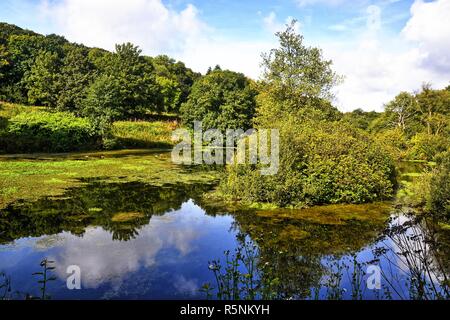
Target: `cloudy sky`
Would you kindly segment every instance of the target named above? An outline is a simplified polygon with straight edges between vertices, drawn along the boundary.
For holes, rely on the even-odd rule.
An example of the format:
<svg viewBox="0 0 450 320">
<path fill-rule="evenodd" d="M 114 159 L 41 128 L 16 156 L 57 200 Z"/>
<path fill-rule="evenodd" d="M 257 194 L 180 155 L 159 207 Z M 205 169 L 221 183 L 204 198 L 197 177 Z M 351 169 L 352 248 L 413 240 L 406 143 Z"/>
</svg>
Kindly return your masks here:
<svg viewBox="0 0 450 320">
<path fill-rule="evenodd" d="M 286 22 L 294 18 L 298 20 L 298 29 L 305 37 L 306 44 L 322 47 L 325 57 L 334 60 L 334 69 L 345 77 L 345 81 L 336 91 L 336 105 L 344 111 L 360 108 L 367 110 L 382 110 L 384 104 L 402 90 L 411 91 L 417 90 L 423 82 L 431 82 L 436 89 L 450 85 L 450 0 L 227 0 L 0 0 L 0 20 L 45 34 L 54 33 L 64 35 L 68 40 L 113 50 L 114 44 L 130 41 L 139 46 L 149 55 L 167 54 L 184 62 L 196 71 L 205 72 L 208 67 L 219 64 L 224 68 L 242 72 L 253 78 L 258 78 L 260 71 L 260 55 L 276 45 L 275 32 L 283 28 Z"/>
</svg>

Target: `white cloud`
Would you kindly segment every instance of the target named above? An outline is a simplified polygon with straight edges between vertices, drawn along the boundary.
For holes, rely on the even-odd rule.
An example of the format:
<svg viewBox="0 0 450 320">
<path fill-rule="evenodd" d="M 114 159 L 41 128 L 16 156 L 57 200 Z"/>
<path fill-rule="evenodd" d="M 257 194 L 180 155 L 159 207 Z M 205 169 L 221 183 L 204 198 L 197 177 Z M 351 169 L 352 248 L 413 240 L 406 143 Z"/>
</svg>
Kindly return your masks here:
<svg viewBox="0 0 450 320">
<path fill-rule="evenodd" d="M 423 82 L 430 82 L 437 88 L 443 87 L 449 83 L 450 77 L 450 26 L 444 20 L 450 16 L 450 0 L 439 0 L 434 2 L 426 3 L 417 0 L 411 8 L 411 16 L 402 32 L 398 34 L 386 34 L 383 28 L 385 26 L 383 13 L 379 7 L 371 6 L 367 8 L 366 27 L 352 32 L 347 41 L 325 41 L 316 44 L 323 48 L 325 56 L 334 60 L 334 67 L 338 73 L 345 76 L 345 82 L 337 88 L 337 103 L 341 110 L 348 111 L 358 108 L 382 111 L 385 104 L 401 91 L 413 91 L 419 89 Z"/>
<path fill-rule="evenodd" d="M 286 25 L 290 24 L 294 19 L 293 17 L 289 16 L 286 18 L 284 22 L 280 22 L 277 18 L 276 13 L 272 11 L 267 16 L 263 17 L 263 23 L 266 29 L 273 34 L 277 32 L 282 31 L 286 28 Z M 297 21 L 295 25 L 295 30 L 297 33 L 300 32 L 301 25 L 299 21 Z"/>
<path fill-rule="evenodd" d="M 365 15 L 353 17 L 329 27 L 329 30 L 346 32 L 346 38 L 326 38 L 316 39 L 306 38 L 307 42 L 322 48 L 326 57 L 333 59 L 336 71 L 346 77 L 344 84 L 337 88 L 337 102 L 341 110 L 351 110 L 357 108 L 382 110 L 382 106 L 402 90 L 417 90 L 423 82 L 432 82 L 437 88 L 446 85 L 450 78 L 450 25 L 446 22 L 450 14 L 450 0 L 439 0 L 432 2 L 416 1 L 411 8 L 410 17 L 403 31 L 395 34 L 387 32 L 392 21 L 398 22 L 400 18 L 389 14 L 389 4 L 395 0 L 378 1 L 379 6 L 367 6 Z M 227 38 L 204 22 L 198 9 L 191 4 L 178 11 L 168 7 L 160 0 L 97 0 L 63 0 L 62 2 L 44 1 L 42 7 L 48 18 L 56 23 L 55 32 L 64 34 L 69 40 L 83 43 L 87 45 L 113 49 L 115 43 L 132 42 L 142 48 L 146 55 L 167 54 L 186 63 L 190 67 L 197 71 L 205 72 L 208 67 L 218 64 L 225 68 L 241 72 L 256 79 L 260 73 L 260 54 L 276 46 L 276 39 L 269 36 L 282 29 L 292 18 L 281 19 L 273 12 L 261 17 L 261 24 L 267 32 L 267 37 L 258 39 Z M 345 5 L 344 0 L 297 0 L 298 6 L 321 5 Z M 362 9 L 366 1 L 361 0 L 355 3 Z"/>
<path fill-rule="evenodd" d="M 440 0 L 433 2 L 425 2 L 417 0 L 411 8 L 411 19 L 409 20 L 402 33 L 407 40 L 417 44 L 420 52 L 423 58 L 420 62 L 422 67 L 427 68 L 431 68 L 439 73 L 449 74 L 450 70 L 450 25 L 448 21 L 450 14 L 450 0 Z"/>
<path fill-rule="evenodd" d="M 238 41 L 221 37 L 218 31 L 213 29 L 203 22 L 196 7 L 190 4 L 183 10 L 178 12 L 165 6 L 161 0 L 99 0 L 95 1 L 87 0 L 65 0 L 60 3 L 55 3 L 47 1 L 42 2 L 41 11 L 56 24 L 58 32 L 64 35 L 71 41 L 82 43 L 86 45 L 113 50 L 116 43 L 132 42 L 142 48 L 144 53 L 150 55 L 166 54 L 182 61 L 189 67 L 197 71 L 204 72 L 210 67 L 219 64 L 224 68 L 242 72 L 249 76 L 257 78 L 259 74 L 260 54 L 270 49 L 271 42 L 257 41 Z"/>
<path fill-rule="evenodd" d="M 170 257 L 175 260 L 180 259 L 198 249 L 194 242 L 203 236 L 202 227 L 210 217 L 204 215 L 204 211 L 189 200 L 180 210 L 167 213 L 163 216 L 153 216 L 148 225 L 139 230 L 139 236 L 135 239 L 128 241 L 112 241 L 110 232 L 105 231 L 99 227 L 91 227 L 86 229 L 82 238 L 66 233 L 62 234 L 52 253 L 51 260 L 55 261 L 57 275 L 62 279 L 67 278 L 66 270 L 69 265 L 78 265 L 82 272 L 82 288 L 97 288 L 102 285 L 110 283 L 114 287 L 118 289 L 127 275 L 136 271 L 143 267 L 149 268 L 168 262 L 157 259 L 157 255 L 163 250 L 176 249 Z M 175 276 L 176 286 L 180 289 L 186 290 L 192 287 L 192 283 L 181 283 L 179 277 Z"/>
<path fill-rule="evenodd" d="M 339 5 L 345 2 L 345 0 L 296 0 L 297 5 L 301 7 L 311 6 L 314 5 L 321 4 L 333 6 Z"/>
<path fill-rule="evenodd" d="M 43 12 L 56 23 L 59 29 L 69 40 L 112 50 L 116 43 L 132 42 L 142 47 L 147 54 L 169 53 L 182 51 L 186 46 L 207 31 L 207 27 L 198 16 L 198 10 L 192 5 L 188 5 L 184 10 L 177 12 L 166 7 L 161 0 L 98 0 L 94 1 L 88 0 L 65 0 L 59 3 L 44 1 L 41 7 Z"/>
</svg>

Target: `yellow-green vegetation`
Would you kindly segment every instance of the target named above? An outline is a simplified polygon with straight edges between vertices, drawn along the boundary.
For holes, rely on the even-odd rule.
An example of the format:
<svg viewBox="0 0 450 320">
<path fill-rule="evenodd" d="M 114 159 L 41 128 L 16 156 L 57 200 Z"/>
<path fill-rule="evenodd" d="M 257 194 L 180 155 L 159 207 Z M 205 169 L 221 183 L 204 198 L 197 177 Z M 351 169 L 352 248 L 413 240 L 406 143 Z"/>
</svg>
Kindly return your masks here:
<svg viewBox="0 0 450 320">
<path fill-rule="evenodd" d="M 269 254 L 289 253 L 293 256 L 325 254 L 340 254 L 363 247 L 375 239 L 384 228 L 392 210 L 391 204 L 384 202 L 370 204 L 354 205 L 337 205 L 317 206 L 312 208 L 302 209 L 249 210 L 235 211 L 235 217 L 241 230 L 250 234 L 252 239 L 256 241 L 263 251 L 269 250 Z M 276 252 L 272 251 L 276 247 Z"/>
<path fill-rule="evenodd" d="M 384 202 L 365 204 L 360 205 L 350 204 L 336 205 L 316 206 L 311 208 L 299 209 L 281 209 L 258 211 L 256 212 L 257 216 L 275 218 L 279 220 L 301 220 L 322 225 L 340 225 L 345 224 L 349 221 L 353 220 L 378 222 L 382 223 L 386 221 L 389 213 L 392 207 L 391 203 Z"/>
<path fill-rule="evenodd" d="M 102 179 L 108 182 L 125 182 L 138 181 L 155 185 L 172 184 L 183 182 L 188 183 L 201 182 L 210 183 L 217 178 L 217 173 L 211 171 L 195 170 L 174 165 L 170 160 L 170 153 L 153 152 L 146 150 L 125 151 L 113 152 L 82 153 L 51 155 L 38 155 L 30 156 L 26 159 L 7 156 L 0 156 L 0 208 L 3 208 L 9 204 L 20 199 L 33 200 L 46 196 L 61 196 L 67 188 L 79 186 L 84 184 L 83 179 L 96 178 Z"/>
<path fill-rule="evenodd" d="M 9 119 L 7 127 L 1 137 L 0 146 L 0 151 L 11 153 L 50 152 L 64 152 L 97 149 L 101 144 L 101 137 L 91 121 L 86 118 L 77 117 L 71 113 L 67 112 L 31 111 L 27 111 L 19 114 Z"/>
<path fill-rule="evenodd" d="M 36 111 L 45 111 L 46 109 L 45 107 L 31 106 L 27 106 L 16 104 L 5 102 L 0 102 L 0 118 L 6 118 L 8 119 L 13 117 L 23 112 Z"/>
<path fill-rule="evenodd" d="M 169 147 L 173 146 L 172 135 L 173 130 L 177 129 L 178 123 L 175 121 L 156 121 L 152 122 L 140 121 L 118 121 L 113 124 L 112 131 L 112 135 L 117 141 L 117 147 L 134 148 L 140 148 Z"/>
<path fill-rule="evenodd" d="M 168 114 L 150 116 L 159 120 L 145 121 L 117 121 L 111 125 L 110 139 L 103 139 L 99 136 L 95 127 L 85 118 L 76 117 L 70 113 L 64 112 L 53 113 L 48 107 L 32 107 L 9 103 L 0 103 L 0 152 L 9 153 L 54 152 L 64 152 L 80 150 L 95 150 L 102 147 L 108 149 L 153 148 L 168 148 L 173 147 L 172 132 L 179 126 L 175 116 Z"/>
<path fill-rule="evenodd" d="M 45 107 L 26 106 L 10 103 L 4 102 L 0 102 L 0 132 L 7 127 L 9 119 L 14 117 L 20 114 L 20 113 L 34 111 L 45 111 Z"/>
<path fill-rule="evenodd" d="M 111 219 L 111 221 L 116 222 L 127 222 L 135 220 L 140 218 L 144 218 L 146 216 L 142 213 L 138 212 L 127 212 L 125 213 L 118 213 L 114 215 Z"/>
</svg>

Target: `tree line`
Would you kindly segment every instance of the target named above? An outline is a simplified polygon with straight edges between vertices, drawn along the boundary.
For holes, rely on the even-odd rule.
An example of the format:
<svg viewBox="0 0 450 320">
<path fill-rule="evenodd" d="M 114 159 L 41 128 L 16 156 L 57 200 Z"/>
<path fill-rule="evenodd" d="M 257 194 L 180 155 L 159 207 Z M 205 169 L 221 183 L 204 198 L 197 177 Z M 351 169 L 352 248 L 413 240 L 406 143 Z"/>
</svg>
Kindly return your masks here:
<svg viewBox="0 0 450 320">
<path fill-rule="evenodd" d="M 44 36 L 3 22 L 0 26 L 0 100 L 24 104 L 46 106 L 55 110 L 72 112 L 79 116 L 92 116 L 114 120 L 143 117 L 149 112 L 161 112 L 178 113 L 181 105 L 186 102 L 193 84 L 201 75 L 192 71 L 182 63 L 163 55 L 155 57 L 144 56 L 139 48 L 129 43 L 117 45 L 114 53 L 69 42 L 61 36 L 53 35 Z"/>
</svg>

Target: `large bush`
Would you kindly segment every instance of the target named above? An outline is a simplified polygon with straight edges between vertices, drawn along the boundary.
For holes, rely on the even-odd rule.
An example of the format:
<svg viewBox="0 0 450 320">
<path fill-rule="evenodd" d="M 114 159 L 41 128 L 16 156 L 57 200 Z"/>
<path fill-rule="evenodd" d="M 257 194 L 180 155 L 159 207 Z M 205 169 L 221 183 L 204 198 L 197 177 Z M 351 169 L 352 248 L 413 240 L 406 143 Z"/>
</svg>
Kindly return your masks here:
<svg viewBox="0 0 450 320">
<path fill-rule="evenodd" d="M 4 152 L 14 153 L 23 152 L 64 152 L 91 149 L 97 147 L 101 140 L 90 121 L 85 118 L 80 118 L 76 117 L 70 113 L 64 112 L 50 113 L 52 112 L 37 111 L 39 112 L 26 112 L 18 114 L 9 120 L 8 126 L 1 135 L 0 140 L 0 150 Z"/>
<path fill-rule="evenodd" d="M 260 175 L 260 165 L 228 166 L 226 175 L 221 184 L 221 192 L 230 199 L 248 202 L 263 202 L 274 203 L 280 206 L 291 206 L 298 207 L 318 204 L 339 203 L 361 203 L 392 198 L 395 180 L 395 170 L 391 156 L 365 132 L 338 121 L 339 115 L 330 103 L 332 95 L 331 88 L 341 80 L 331 69 L 331 61 L 324 60 L 319 49 L 304 46 L 303 37 L 295 33 L 295 21 L 283 32 L 277 33 L 280 43 L 280 48 L 271 50 L 264 58 L 264 75 L 261 85 L 261 92 L 257 98 L 258 106 L 255 122 L 259 128 L 276 128 L 280 131 L 279 169 L 276 175 L 266 176 Z"/>
<path fill-rule="evenodd" d="M 288 123 L 281 129 L 280 164 L 278 173 L 273 176 L 264 176 L 260 174 L 260 166 L 244 165 L 236 165 L 227 167 L 227 175 L 221 184 L 220 189 L 229 199 L 247 202 L 265 202 L 274 203 L 280 206 L 289 206 L 300 207 L 318 204 L 339 203 L 361 203 L 388 199 L 393 196 L 395 180 L 394 164 L 390 156 L 365 133 L 336 122 L 318 122 L 312 121 L 299 124 L 294 122 Z"/>
</svg>

